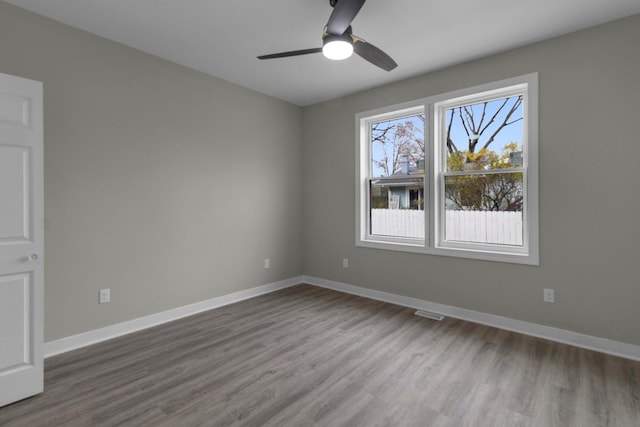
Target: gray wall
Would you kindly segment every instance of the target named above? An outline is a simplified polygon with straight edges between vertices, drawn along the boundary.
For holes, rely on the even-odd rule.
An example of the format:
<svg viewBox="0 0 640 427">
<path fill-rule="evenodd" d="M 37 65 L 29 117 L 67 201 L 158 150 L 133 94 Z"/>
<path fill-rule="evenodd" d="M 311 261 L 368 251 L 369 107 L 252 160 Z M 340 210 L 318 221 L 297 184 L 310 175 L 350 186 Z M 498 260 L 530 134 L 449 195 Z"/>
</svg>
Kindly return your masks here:
<svg viewBox="0 0 640 427">
<path fill-rule="evenodd" d="M 638 135 L 640 15 L 631 18 L 302 109 L 136 51 L 0 2 L 0 71 L 45 82 L 45 337 L 48 341 L 290 277 L 301 273 L 640 345 L 640 292 L 636 269 L 640 231 L 638 224 L 640 176 L 635 170 L 640 153 Z M 357 112 L 536 71 L 540 73 L 540 178 L 541 265 L 537 267 L 385 251 L 355 247 L 355 149 L 354 116 Z M 98 288 L 111 287 L 113 303 L 97 305 Z M 556 304 L 542 303 L 542 287 L 556 288 Z M 263 270 L 263 258 L 271 258 L 271 270 Z M 350 257 L 350 269 L 342 269 L 342 257 Z"/>
<path fill-rule="evenodd" d="M 622 20 L 393 84 L 305 108 L 303 114 L 303 218 L 304 272 L 308 275 L 555 327 L 634 344 L 640 344 L 640 280 L 638 276 L 640 229 L 638 224 L 640 177 L 637 169 L 640 156 L 639 126 L 640 77 L 640 14 Z M 539 267 L 405 253 L 355 247 L 355 140 L 354 115 L 358 112 L 533 72 L 540 72 L 540 221 L 541 262 Z M 556 304 L 543 304 L 542 290 L 545 286 L 556 290 Z M 350 269 L 342 269 L 342 257 L 350 258 Z"/>
<path fill-rule="evenodd" d="M 45 340 L 48 341 L 301 274 L 300 169 L 301 108 L 179 66 L 0 2 L 0 72 L 44 81 L 45 156 Z M 99 288 L 112 289 L 112 304 L 97 305 Z M 271 269 L 263 269 L 263 259 L 271 258 Z"/>
</svg>

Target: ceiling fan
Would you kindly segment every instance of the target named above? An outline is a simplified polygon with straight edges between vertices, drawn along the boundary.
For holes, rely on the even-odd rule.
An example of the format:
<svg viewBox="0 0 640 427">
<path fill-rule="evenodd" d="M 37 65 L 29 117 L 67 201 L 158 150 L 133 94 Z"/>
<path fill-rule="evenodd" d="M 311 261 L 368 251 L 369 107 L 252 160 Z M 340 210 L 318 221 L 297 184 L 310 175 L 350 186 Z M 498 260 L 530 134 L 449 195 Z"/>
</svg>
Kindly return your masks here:
<svg viewBox="0 0 640 427">
<path fill-rule="evenodd" d="M 330 5 L 334 8 L 324 29 L 322 37 L 323 47 L 284 52 L 260 56 L 256 57 L 261 60 L 297 56 L 321 52 L 329 59 L 339 60 L 348 58 L 354 52 L 369 62 L 389 72 L 397 67 L 397 63 L 388 55 L 380 49 L 352 33 L 351 23 L 362 7 L 366 0 L 330 0 Z"/>
</svg>

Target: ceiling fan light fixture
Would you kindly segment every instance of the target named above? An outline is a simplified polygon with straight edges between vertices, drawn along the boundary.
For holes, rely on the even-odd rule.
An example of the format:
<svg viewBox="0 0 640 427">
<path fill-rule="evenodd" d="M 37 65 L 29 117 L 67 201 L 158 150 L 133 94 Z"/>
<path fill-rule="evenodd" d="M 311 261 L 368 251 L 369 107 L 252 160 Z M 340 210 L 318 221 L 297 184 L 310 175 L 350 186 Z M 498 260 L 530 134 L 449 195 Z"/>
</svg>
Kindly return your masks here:
<svg viewBox="0 0 640 427">
<path fill-rule="evenodd" d="M 354 50 L 352 42 L 345 40 L 345 38 L 338 36 L 330 36 L 325 38 L 322 50 L 324 56 L 329 59 L 334 60 L 342 60 L 348 58 L 352 55 Z"/>
<path fill-rule="evenodd" d="M 386 71 L 391 71 L 397 67 L 397 63 L 385 52 L 352 33 L 351 23 L 358 13 L 366 0 L 330 0 L 330 5 L 334 8 L 322 33 L 322 47 L 289 51 L 259 56 L 257 58 L 261 60 L 279 58 L 285 58 L 318 53 L 322 52 L 327 59 L 336 60 L 343 60 L 350 57 L 354 53 L 376 66 Z"/>
</svg>

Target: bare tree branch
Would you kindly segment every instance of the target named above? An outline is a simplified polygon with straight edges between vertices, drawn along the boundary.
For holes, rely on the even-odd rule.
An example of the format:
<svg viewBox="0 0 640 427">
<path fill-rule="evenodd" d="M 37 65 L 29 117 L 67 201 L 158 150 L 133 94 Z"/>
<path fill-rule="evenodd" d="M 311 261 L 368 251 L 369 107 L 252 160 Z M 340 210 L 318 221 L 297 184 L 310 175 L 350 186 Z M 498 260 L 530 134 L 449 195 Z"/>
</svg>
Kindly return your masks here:
<svg viewBox="0 0 640 427">
<path fill-rule="evenodd" d="M 483 104 L 482 116 L 478 124 L 478 129 L 481 129 L 484 121 L 488 104 L 488 101 L 485 101 Z M 479 132 L 478 134 L 480 134 Z"/>
<path fill-rule="evenodd" d="M 387 126 L 387 127 L 382 129 L 377 127 L 383 124 L 382 122 L 379 123 L 375 123 L 372 127 L 371 131 L 372 137 L 373 135 L 372 141 L 379 141 L 384 143 L 385 139 L 386 141 L 386 136 L 389 131 L 394 128 L 394 126 L 389 124 L 390 123 L 386 122 Z"/>
<path fill-rule="evenodd" d="M 505 127 L 509 125 L 509 120 L 513 114 L 517 111 L 523 100 L 522 96 L 519 96 L 516 101 L 507 114 L 504 119 L 502 123 L 493 133 L 484 145 L 483 148 L 487 148 L 494 140 L 498 133 Z M 515 120 L 514 123 L 517 121 L 519 120 Z"/>
<path fill-rule="evenodd" d="M 474 118 L 473 110 L 469 111 L 469 106 L 464 106 L 465 115 L 467 118 L 469 128 L 473 131 L 472 135 L 475 135 L 477 130 Z"/>
<path fill-rule="evenodd" d="M 471 139 L 469 130 L 465 121 L 462 114 L 462 108 L 460 107 L 458 107 L 459 116 L 462 124 L 469 140 Z"/>
<path fill-rule="evenodd" d="M 480 130 L 480 134 L 484 133 L 489 126 L 493 123 L 498 115 L 509 101 L 512 98 L 505 98 L 504 102 L 502 104 L 497 110 L 492 117 L 485 127 Z"/>
<path fill-rule="evenodd" d="M 454 109 L 451 109 L 451 117 L 450 117 L 448 126 L 447 131 L 447 146 L 449 154 L 451 154 L 456 151 L 458 151 L 458 149 L 455 144 L 451 137 L 451 130 L 454 119 Z"/>
</svg>

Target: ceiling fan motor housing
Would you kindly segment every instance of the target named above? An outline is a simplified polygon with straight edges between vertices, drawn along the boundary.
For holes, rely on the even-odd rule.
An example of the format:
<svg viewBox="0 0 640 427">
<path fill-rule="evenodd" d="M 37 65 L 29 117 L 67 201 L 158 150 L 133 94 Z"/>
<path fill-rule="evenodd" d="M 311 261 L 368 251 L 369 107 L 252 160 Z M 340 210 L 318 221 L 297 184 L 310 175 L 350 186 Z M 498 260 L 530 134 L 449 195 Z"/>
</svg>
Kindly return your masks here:
<svg viewBox="0 0 640 427">
<path fill-rule="evenodd" d="M 326 27 L 325 28 L 322 39 L 323 41 L 323 45 L 329 42 L 333 41 L 337 41 L 341 40 L 349 43 L 353 43 L 352 31 L 352 27 L 350 25 L 344 32 L 344 33 L 340 35 L 328 33 Z"/>
</svg>

